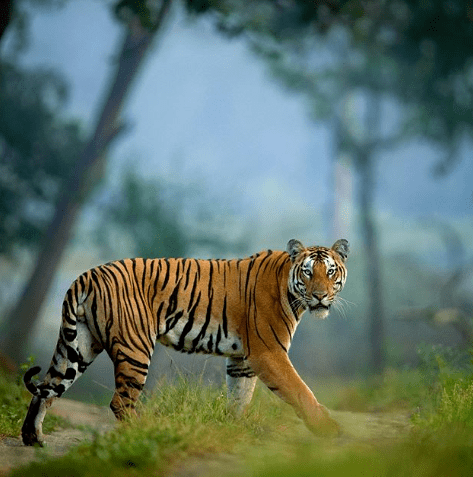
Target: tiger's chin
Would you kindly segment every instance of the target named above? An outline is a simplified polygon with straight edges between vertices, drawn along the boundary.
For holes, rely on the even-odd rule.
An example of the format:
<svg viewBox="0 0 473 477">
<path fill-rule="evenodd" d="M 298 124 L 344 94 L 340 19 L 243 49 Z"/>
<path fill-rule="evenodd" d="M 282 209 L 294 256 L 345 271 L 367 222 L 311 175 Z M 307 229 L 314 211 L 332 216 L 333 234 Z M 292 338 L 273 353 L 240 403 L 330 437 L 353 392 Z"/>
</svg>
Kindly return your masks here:
<svg viewBox="0 0 473 477">
<path fill-rule="evenodd" d="M 320 304 L 313 307 L 309 307 L 309 310 L 311 314 L 314 318 L 320 319 L 324 319 L 328 317 L 330 309 L 330 306 L 320 305 Z"/>
</svg>

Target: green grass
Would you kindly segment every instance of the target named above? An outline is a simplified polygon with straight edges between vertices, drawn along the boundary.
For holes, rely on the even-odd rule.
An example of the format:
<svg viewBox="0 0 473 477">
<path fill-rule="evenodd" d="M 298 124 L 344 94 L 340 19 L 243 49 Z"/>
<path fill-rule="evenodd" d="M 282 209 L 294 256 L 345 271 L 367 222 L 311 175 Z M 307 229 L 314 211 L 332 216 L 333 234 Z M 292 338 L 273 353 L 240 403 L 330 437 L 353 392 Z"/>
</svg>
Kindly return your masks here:
<svg viewBox="0 0 473 477">
<path fill-rule="evenodd" d="M 401 369 L 387 368 L 382 376 L 377 376 L 359 380 L 353 384 L 343 387 L 333 405 L 334 409 L 359 412 L 382 411 L 393 411 L 407 409 L 414 409 L 431 405 L 432 389 L 432 381 L 428 379 L 420 369 Z"/>
<path fill-rule="evenodd" d="M 22 476 L 26 474 L 31 477 L 49 475 L 61 476 L 72 475 L 76 477 L 100 475 L 104 477 L 110 476 L 161 475 L 186 457 L 193 456 L 204 456 L 238 452 L 254 445 L 273 427 L 278 419 L 278 409 L 269 409 L 268 400 L 260 400 L 244 418 L 235 417 L 227 411 L 226 400 L 224 390 L 183 379 L 174 384 L 162 383 L 158 386 L 159 391 L 147 398 L 138 408 L 138 416 L 131 416 L 123 422 L 118 423 L 114 430 L 104 435 L 96 435 L 92 442 L 80 445 L 61 458 L 33 464 L 18 470 L 11 475 Z"/>
<path fill-rule="evenodd" d="M 442 350 L 436 350 L 420 369 L 387 370 L 381 378 L 361 380 L 345 389 L 332 381 L 325 388 L 339 389 L 335 401 L 342 408 L 354 410 L 409 410 L 413 415 L 413 429 L 400 441 L 379 443 L 315 438 L 306 430 L 289 407 L 259 385 L 249 411 L 245 417 L 237 418 L 227 411 L 225 389 L 204 385 L 200 382 L 180 379 L 175 383 L 161 382 L 154 393 L 144 398 L 138 409 L 138 415 L 121 422 L 109 433 L 95 436 L 92 441 L 78 446 L 61 458 L 45 460 L 16 470 L 12 476 L 115 476 L 143 476 L 170 475 L 188 461 L 209 462 L 221 456 L 230 456 L 211 474 L 249 476 L 360 476 L 395 477 L 416 475 L 420 477 L 469 476 L 473 467 L 473 381 L 470 368 L 453 365 Z M 211 475 L 203 468 L 194 475 Z"/>
<path fill-rule="evenodd" d="M 32 358 L 26 364 L 21 367 L 21 375 L 15 377 L 5 373 L 0 370 L 0 439 L 7 437 L 17 437 L 20 433 L 22 424 L 25 417 L 31 396 L 24 386 L 22 379 L 23 374 L 32 364 Z M 48 413 L 44 422 L 44 430 L 47 434 L 60 426 L 64 427 L 68 425 L 66 420 Z"/>
</svg>

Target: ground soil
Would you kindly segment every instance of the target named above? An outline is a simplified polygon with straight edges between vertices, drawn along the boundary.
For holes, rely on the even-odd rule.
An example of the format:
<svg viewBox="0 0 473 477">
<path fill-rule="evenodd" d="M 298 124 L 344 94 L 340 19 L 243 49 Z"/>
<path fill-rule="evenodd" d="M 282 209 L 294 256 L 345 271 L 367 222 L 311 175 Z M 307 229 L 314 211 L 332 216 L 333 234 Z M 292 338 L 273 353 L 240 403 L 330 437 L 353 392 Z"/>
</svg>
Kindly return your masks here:
<svg viewBox="0 0 473 477">
<path fill-rule="evenodd" d="M 46 436 L 47 447 L 43 450 L 24 446 L 19 438 L 6 438 L 0 441 L 0 476 L 6 476 L 10 470 L 40 458 L 43 451 L 53 456 L 62 456 L 68 449 L 93 436 L 94 432 L 105 432 L 113 428 L 115 422 L 115 418 L 109 409 L 62 398 L 56 401 L 49 412 L 54 413 L 67 419 L 74 427 L 59 429 Z M 342 425 L 343 435 L 335 440 L 334 445 L 378 446 L 394 442 L 405 436 L 410 426 L 407 413 L 398 412 L 388 413 L 363 413 L 344 411 L 332 411 L 332 416 Z M 191 459 L 181 467 L 175 469 L 171 473 L 173 477 L 195 477 L 215 474 L 218 468 L 230 468 L 228 460 L 233 461 L 233 456 L 211 456 L 207 459 L 201 457 L 197 459 Z"/>
<path fill-rule="evenodd" d="M 32 447 L 24 446 L 20 437 L 12 438 L 5 438 L 0 441 L 0 476 L 7 475 L 9 471 L 15 468 L 41 458 L 41 453 L 45 452 L 53 456 L 60 456 L 64 454 L 72 447 L 83 441 L 92 437 L 94 432 L 105 432 L 113 428 L 115 421 L 113 414 L 109 409 L 68 399 L 62 398 L 54 403 L 49 412 L 65 418 L 70 422 L 73 427 L 59 429 L 47 435 L 45 439 L 47 444 L 43 450 Z"/>
</svg>

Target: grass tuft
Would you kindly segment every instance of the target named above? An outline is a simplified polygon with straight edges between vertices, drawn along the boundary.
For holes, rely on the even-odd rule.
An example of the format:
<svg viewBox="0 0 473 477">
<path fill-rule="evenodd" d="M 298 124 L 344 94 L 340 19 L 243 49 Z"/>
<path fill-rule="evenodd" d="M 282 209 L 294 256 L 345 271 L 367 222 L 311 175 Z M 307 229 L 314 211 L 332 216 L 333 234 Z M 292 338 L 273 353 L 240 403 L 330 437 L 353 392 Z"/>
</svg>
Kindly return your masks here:
<svg viewBox="0 0 473 477">
<path fill-rule="evenodd" d="M 415 414 L 412 432 L 399 440 L 386 440 L 375 443 L 368 439 L 317 439 L 307 431 L 291 409 L 259 385 L 249 411 L 242 419 L 228 412 L 224 388 L 205 385 L 182 377 L 175 382 L 162 381 L 155 392 L 144 398 L 138 409 L 138 416 L 130 416 L 109 433 L 95 436 L 91 442 L 80 445 L 61 458 L 39 462 L 15 471 L 11 477 L 27 475 L 33 477 L 44 475 L 86 477 L 99 475 L 106 477 L 166 475 L 277 476 L 293 477 L 311 475 L 334 477 L 346 475 L 388 477 L 415 475 L 420 477 L 463 476 L 471 475 L 473 459 L 473 381 L 469 368 L 452 362 L 442 350 L 434 349 L 420 369 L 401 370 L 389 369 L 379 378 L 362 381 L 339 396 L 340 407 L 375 410 L 409 410 Z M 212 472 L 203 465 L 222 455 L 232 458 Z M 193 460 L 204 466 L 189 474 L 186 465 Z"/>
<path fill-rule="evenodd" d="M 31 395 L 26 389 L 23 383 L 23 375 L 29 367 L 33 365 L 33 358 L 29 358 L 28 362 L 20 366 L 21 373 L 15 377 L 5 374 L 0 371 L 0 439 L 3 437 L 17 437 L 20 433 L 22 424 L 25 417 L 29 403 L 31 399 Z M 44 424 L 44 431 L 47 433 L 51 432 L 59 426 L 64 426 L 68 425 L 66 420 L 57 416 L 51 414 L 47 414 Z"/>
<path fill-rule="evenodd" d="M 138 407 L 138 416 L 131 415 L 126 419 L 118 424 L 114 430 L 103 435 L 96 435 L 91 442 L 80 445 L 61 458 L 33 464 L 17 470 L 12 476 L 28 475 L 32 477 L 46 475 L 67 476 L 69 471 L 74 470 L 74 477 L 84 477 L 100 475 L 104 477 L 125 475 L 130 476 L 163 474 L 179 463 L 186 457 L 233 453 L 246 447 L 253 446 L 271 425 L 271 419 L 276 414 L 266 413 L 261 405 L 256 405 L 244 418 L 236 417 L 228 411 L 224 389 L 205 385 L 182 378 L 173 384 L 162 381 L 157 391 L 143 400 Z"/>
</svg>

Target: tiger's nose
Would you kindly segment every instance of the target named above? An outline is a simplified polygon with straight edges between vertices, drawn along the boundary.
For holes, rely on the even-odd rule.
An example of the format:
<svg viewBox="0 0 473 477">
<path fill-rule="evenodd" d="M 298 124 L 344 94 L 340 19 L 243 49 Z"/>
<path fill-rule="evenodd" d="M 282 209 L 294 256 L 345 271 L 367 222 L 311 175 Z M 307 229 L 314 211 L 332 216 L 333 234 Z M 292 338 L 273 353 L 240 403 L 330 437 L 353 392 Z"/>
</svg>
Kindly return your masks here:
<svg viewBox="0 0 473 477">
<path fill-rule="evenodd" d="M 327 297 L 327 294 L 323 292 L 319 292 L 315 291 L 317 292 L 312 292 L 312 296 L 320 301 Z"/>
</svg>

